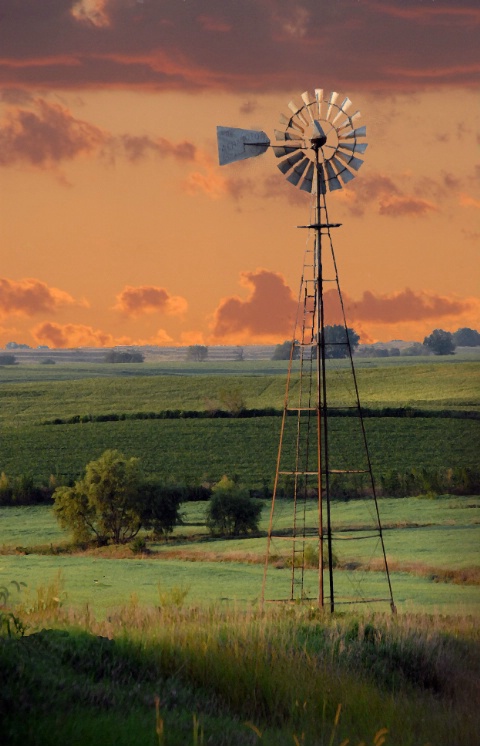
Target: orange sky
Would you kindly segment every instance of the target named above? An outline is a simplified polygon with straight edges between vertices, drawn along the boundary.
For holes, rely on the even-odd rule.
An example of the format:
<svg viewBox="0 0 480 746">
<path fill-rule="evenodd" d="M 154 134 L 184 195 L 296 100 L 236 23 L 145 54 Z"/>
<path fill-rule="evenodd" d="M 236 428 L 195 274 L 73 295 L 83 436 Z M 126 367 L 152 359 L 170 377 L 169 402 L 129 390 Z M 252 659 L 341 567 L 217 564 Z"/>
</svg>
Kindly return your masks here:
<svg viewBox="0 0 480 746">
<path fill-rule="evenodd" d="M 328 195 L 329 218 L 344 225 L 333 234 L 349 325 L 362 332 L 362 340 L 421 339 L 433 329 L 480 328 L 479 271 L 479 131 L 480 11 L 476 0 L 441 1 L 375 0 L 99 0 L 2 0 L 0 11 L 0 229 L 3 259 L 0 272 L 0 345 L 12 341 L 53 346 L 276 342 L 291 336 L 306 237 L 296 226 L 308 222 L 311 198 L 286 182 L 272 153 L 221 168 L 217 165 L 216 124 L 265 130 L 271 138 L 290 99 L 318 87 L 347 94 L 361 111 L 369 145 L 358 177 L 343 190 Z"/>
</svg>

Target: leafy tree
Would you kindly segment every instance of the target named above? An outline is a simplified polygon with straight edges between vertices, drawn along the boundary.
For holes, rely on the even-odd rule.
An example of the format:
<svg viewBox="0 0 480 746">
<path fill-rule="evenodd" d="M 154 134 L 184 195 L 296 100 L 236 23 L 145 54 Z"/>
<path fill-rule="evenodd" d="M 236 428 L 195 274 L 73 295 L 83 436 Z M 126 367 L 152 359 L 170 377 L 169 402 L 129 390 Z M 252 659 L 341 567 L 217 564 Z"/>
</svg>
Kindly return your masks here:
<svg viewBox="0 0 480 746">
<path fill-rule="evenodd" d="M 212 488 L 212 497 L 209 502 L 206 515 L 207 525 L 212 534 L 235 536 L 257 531 L 263 504 L 250 498 L 245 490 L 240 487 L 232 480 L 225 476 Z"/>
<path fill-rule="evenodd" d="M 453 340 L 456 346 L 467 346 L 469 347 L 480 346 L 480 333 L 477 331 L 470 328 L 459 328 L 453 335 Z"/>
<path fill-rule="evenodd" d="M 289 360 L 292 350 L 292 344 L 294 344 L 293 354 L 292 359 L 297 360 L 300 355 L 300 350 L 297 343 L 287 340 L 282 343 L 276 346 L 271 359 L 274 360 Z"/>
<path fill-rule="evenodd" d="M 359 335 L 351 328 L 346 328 L 342 325 L 328 325 L 324 327 L 325 339 L 325 354 L 326 358 L 345 358 L 349 356 L 348 341 L 351 347 L 352 353 L 358 346 L 360 339 Z"/>
<path fill-rule="evenodd" d="M 72 532 L 74 541 L 81 542 L 88 541 L 93 538 L 100 544 L 111 542 L 116 544 L 126 542 L 135 537 L 142 525 L 141 491 L 143 480 L 137 458 L 127 458 L 117 450 L 106 450 L 98 459 L 90 462 L 86 468 L 85 476 L 70 487 L 63 486 L 56 489 L 53 496 L 55 502 L 54 510 L 61 527 Z"/>
<path fill-rule="evenodd" d="M 111 350 L 106 354 L 105 359 L 105 363 L 144 363 L 144 356 L 141 352 L 137 351 L 119 350 Z"/>
<path fill-rule="evenodd" d="M 456 346 L 451 333 L 440 329 L 435 329 L 432 334 L 424 338 L 423 345 L 436 355 L 442 355 L 453 354 Z"/>
<path fill-rule="evenodd" d="M 192 361 L 198 362 L 202 362 L 206 360 L 208 356 L 208 347 L 203 345 L 192 345 L 187 348 L 187 360 Z"/>
<path fill-rule="evenodd" d="M 146 528 L 152 528 L 155 536 L 162 536 L 166 537 L 180 521 L 180 505 L 184 497 L 182 489 L 174 486 L 163 485 L 159 482 L 154 480 L 148 480 L 141 486 L 140 495 L 140 499 L 142 506 L 141 513 L 143 524 Z"/>
</svg>

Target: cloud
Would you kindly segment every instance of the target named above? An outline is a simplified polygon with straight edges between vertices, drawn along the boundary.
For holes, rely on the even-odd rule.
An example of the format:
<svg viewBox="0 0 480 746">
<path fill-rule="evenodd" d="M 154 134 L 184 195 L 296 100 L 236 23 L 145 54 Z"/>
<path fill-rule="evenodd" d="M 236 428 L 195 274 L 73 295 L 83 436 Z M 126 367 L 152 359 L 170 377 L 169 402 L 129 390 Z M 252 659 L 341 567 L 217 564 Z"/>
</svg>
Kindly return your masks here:
<svg viewBox="0 0 480 746">
<path fill-rule="evenodd" d="M 0 130 L 0 165 L 7 166 L 17 163 L 27 163 L 38 168 L 47 168 L 61 161 L 71 160 L 81 155 L 92 154 L 107 138 L 102 130 L 86 122 L 74 118 L 67 109 L 57 104 L 49 103 L 42 99 L 35 99 L 32 109 L 21 108 L 8 111 Z"/>
<path fill-rule="evenodd" d="M 282 275 L 265 269 L 258 269 L 254 272 L 242 272 L 240 276 L 240 283 L 249 290 L 248 298 L 244 300 L 236 296 L 222 299 L 214 314 L 212 329 L 212 338 L 217 339 L 227 339 L 231 341 L 238 341 L 255 339 L 259 341 L 263 339 L 284 338 L 291 336 L 297 307 L 297 301 Z"/>
<path fill-rule="evenodd" d="M 58 348 L 87 347 L 91 347 L 114 346 L 116 343 L 112 335 L 99 330 L 95 330 L 90 326 L 70 323 L 66 324 L 61 324 L 50 322 L 43 322 L 32 329 L 31 333 L 33 337 L 38 344 L 45 344 L 51 347 Z"/>
<path fill-rule="evenodd" d="M 188 306 L 186 299 L 180 296 L 171 296 L 165 288 L 153 286 L 126 286 L 117 296 L 117 302 L 114 308 L 129 316 L 136 317 L 146 314 L 153 313 L 164 313 L 170 315 L 178 315 L 182 314 L 187 310 Z"/>
<path fill-rule="evenodd" d="M 134 163 L 151 156 L 162 158 L 170 157 L 184 163 L 206 158 L 191 141 L 174 142 L 162 137 L 155 138 L 145 135 L 124 134 L 116 136 L 85 121 L 75 118 L 67 108 L 40 98 L 30 100 L 27 96 L 21 106 L 9 108 L 0 124 L 0 166 L 10 166 L 18 164 L 26 164 L 41 169 L 55 168 L 58 164 L 84 156 L 104 155 L 113 158 L 119 155 Z"/>
<path fill-rule="evenodd" d="M 212 327 L 212 344 L 221 340 L 242 343 L 257 341 L 272 342 L 291 337 L 297 312 L 297 301 L 282 275 L 263 269 L 259 269 L 254 272 L 242 272 L 240 283 L 250 290 L 249 295 L 245 300 L 235 296 L 223 299 L 214 313 Z M 364 342 L 373 341 L 368 326 L 377 325 L 391 326 L 402 323 L 437 322 L 446 319 L 453 319 L 480 312 L 480 300 L 475 298 L 460 298 L 407 289 L 384 295 L 367 289 L 358 300 L 344 292 L 343 299 L 346 312 L 347 324 L 354 327 L 360 334 Z M 343 324 L 343 316 L 337 291 L 331 288 L 324 295 L 326 325 Z"/>
<path fill-rule="evenodd" d="M 480 65 L 477 52 L 480 11 L 477 0 L 440 0 L 426 4 L 393 0 L 389 2 L 312 0 L 219 2 L 214 0 L 176 2 L 121 0 L 52 0 L 39 4 L 37 0 L 3 0 L 0 30 L 0 86 L 69 89 L 115 87 L 185 91 L 224 90 L 268 92 L 296 88 L 300 79 L 306 87 L 315 87 L 319 69 L 324 80 L 335 79 L 339 88 L 390 92 L 449 86 L 477 87 Z"/>
<path fill-rule="evenodd" d="M 123 336 L 118 338 L 107 332 L 86 325 L 73 323 L 62 324 L 51 322 L 43 322 L 34 327 L 31 331 L 32 338 L 39 344 L 44 344 L 54 348 L 95 347 L 112 347 L 118 345 L 135 345 L 139 346 L 150 345 L 159 346 L 173 343 L 173 341 L 169 334 L 163 329 L 159 329 L 154 335 L 146 339 Z"/>
<path fill-rule="evenodd" d="M 379 214 L 394 217 L 403 217 L 408 215 L 413 216 L 423 216 L 431 212 L 435 212 L 439 209 L 433 203 L 426 200 L 413 197 L 402 197 L 393 197 L 388 201 L 382 201 L 379 206 Z"/>
<path fill-rule="evenodd" d="M 54 287 L 50 287 L 39 279 L 28 278 L 17 281 L 6 278 L 0 278 L 0 313 L 7 314 L 19 314 L 29 316 L 46 312 L 54 312 L 63 307 L 70 305 L 87 305 L 85 301 L 78 303 L 70 294 Z"/>
</svg>

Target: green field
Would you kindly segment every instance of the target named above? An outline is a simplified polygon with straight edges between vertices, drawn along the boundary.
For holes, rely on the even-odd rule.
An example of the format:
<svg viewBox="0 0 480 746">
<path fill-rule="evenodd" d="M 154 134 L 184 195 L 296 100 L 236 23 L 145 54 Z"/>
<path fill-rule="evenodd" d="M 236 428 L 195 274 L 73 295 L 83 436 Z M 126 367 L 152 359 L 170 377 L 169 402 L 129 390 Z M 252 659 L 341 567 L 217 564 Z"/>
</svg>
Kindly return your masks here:
<svg viewBox="0 0 480 746">
<path fill-rule="evenodd" d="M 46 482 L 51 474 L 61 479 L 78 478 L 86 463 L 107 448 L 117 448 L 141 458 L 146 471 L 182 482 L 218 479 L 223 474 L 238 475 L 250 488 L 272 483 L 280 423 L 279 417 L 222 420 L 206 419 L 148 420 L 126 419 L 115 422 L 89 422 L 65 425 L 42 424 L 57 419 L 114 414 L 124 416 L 145 412 L 161 413 L 166 410 L 201 411 L 219 406 L 226 392 L 238 392 L 248 409 L 282 408 L 285 384 L 285 363 L 248 364 L 248 374 L 239 375 L 243 363 L 224 364 L 214 372 L 202 373 L 207 367 L 146 364 L 134 366 L 78 365 L 52 366 L 55 380 L 23 380 L 48 366 L 25 366 L 11 371 L 3 368 L 0 386 L 0 468 L 10 477 L 26 474 Z M 460 412 L 479 410 L 478 362 L 404 363 L 395 365 L 389 360 L 375 363 L 361 361 L 358 377 L 362 406 L 370 409 L 415 407 L 426 414 L 447 410 Z M 380 417 L 365 420 L 375 474 L 379 475 L 389 469 L 477 467 L 480 441 L 480 420 L 420 417 L 410 418 Z M 332 453 L 337 469 L 358 459 L 358 421 L 335 417 L 330 418 Z M 329 405 L 344 406 L 352 401 L 351 377 L 344 361 L 329 361 Z"/>
</svg>

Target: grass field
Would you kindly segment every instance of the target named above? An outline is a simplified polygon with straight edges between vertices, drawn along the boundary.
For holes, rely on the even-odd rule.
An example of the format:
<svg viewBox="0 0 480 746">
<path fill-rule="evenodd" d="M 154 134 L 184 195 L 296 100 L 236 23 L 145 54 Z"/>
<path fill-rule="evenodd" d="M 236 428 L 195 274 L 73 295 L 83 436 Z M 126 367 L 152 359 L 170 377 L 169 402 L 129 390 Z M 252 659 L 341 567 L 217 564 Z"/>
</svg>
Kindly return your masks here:
<svg viewBox="0 0 480 746">
<path fill-rule="evenodd" d="M 119 553 L 108 547 L 82 555 L 36 555 L 35 546 L 57 546 L 69 538 L 58 529 L 51 507 L 0 508 L 3 553 L 0 557 L 0 585 L 6 585 L 10 579 L 26 582 L 30 592 L 51 581 L 59 570 L 62 574 L 65 594 L 63 602 L 76 608 L 88 603 L 95 614 L 104 615 L 114 604 L 125 603 L 135 593 L 141 604 L 153 605 L 158 601 L 160 591 L 180 587 L 187 589 L 189 603 L 230 602 L 242 605 L 255 603 L 259 597 L 263 573 L 262 565 L 266 546 L 264 537 L 225 540 L 210 538 L 204 524 L 206 503 L 186 503 L 183 508 L 185 526 L 176 527 L 172 540 L 151 546 L 152 554 L 137 559 L 127 547 Z M 478 565 L 478 529 L 480 500 L 476 498 L 444 498 L 433 500 L 409 498 L 380 500 L 380 506 L 388 559 L 393 570 L 392 579 L 395 600 L 400 611 L 417 609 L 456 614 L 480 612 L 480 592 Z M 339 597 L 358 591 L 365 597 L 382 597 L 383 574 L 367 570 L 378 557 L 377 547 L 369 541 L 341 542 L 344 529 L 371 525 L 370 500 L 357 500 L 333 505 L 334 550 L 341 564 L 334 577 Z M 271 594 L 284 593 L 292 572 L 285 567 L 270 571 Z M 288 525 L 290 501 L 282 501 L 275 528 Z M 266 503 L 259 529 L 266 531 L 269 507 Z M 284 544 L 273 542 L 272 552 L 289 553 Z M 15 553 L 15 547 L 22 547 L 22 553 Z M 356 570 L 348 569 L 354 561 Z M 309 571 L 313 584 L 315 573 Z"/>
<path fill-rule="evenodd" d="M 248 408 L 283 407 L 286 365 L 278 363 L 275 376 L 271 374 L 271 364 L 264 370 L 257 364 L 248 375 L 242 374 L 238 364 L 232 363 L 230 373 L 192 372 L 193 368 L 187 369 L 187 375 L 175 370 L 161 373 L 159 367 L 147 368 L 131 365 L 135 370 L 118 371 L 115 365 L 108 366 L 103 377 L 84 377 L 95 375 L 91 367 L 73 366 L 64 372 L 68 379 L 41 380 L 31 368 L 42 368 L 46 366 L 29 366 L 29 375 L 35 380 L 25 381 L 20 370 L 0 369 L 0 427 L 18 427 L 76 415 L 162 411 L 167 409 L 204 410 L 219 400 L 223 392 L 236 390 L 240 392 Z M 480 409 L 478 379 L 479 364 L 472 362 L 454 363 L 391 365 L 376 363 L 358 368 L 358 379 L 362 406 L 374 408 L 389 406 L 437 409 Z M 330 361 L 328 377 L 330 406 L 339 406 L 350 402 L 352 394 L 351 377 L 344 361 Z"/>
<path fill-rule="evenodd" d="M 49 507 L 0 507 L 0 627 L 13 616 L 27 626 L 27 637 L 0 640 L 0 744 L 20 745 L 159 746 L 251 746 L 259 742 L 268 746 L 356 746 L 360 743 L 391 746 L 477 746 L 479 729 L 478 710 L 480 596 L 478 551 L 479 497 L 380 499 L 380 510 L 397 616 L 382 613 L 389 603 L 341 606 L 331 618 L 310 604 L 288 606 L 267 603 L 263 614 L 259 609 L 269 505 L 266 500 L 258 536 L 241 539 L 212 539 L 204 525 L 205 503 L 185 503 L 184 520 L 167 543 L 149 543 L 149 554 L 135 555 L 128 546 L 71 551 Z M 77 478 L 87 462 L 111 446 L 142 458 L 145 470 L 182 483 L 237 474 L 248 487 L 272 484 L 280 418 L 228 419 L 131 420 L 64 425 L 41 425 L 47 420 L 77 415 L 209 408 L 229 389 L 240 391 L 248 408 L 282 407 L 286 364 L 212 364 L 195 366 L 184 364 L 125 366 L 88 365 L 23 366 L 0 370 L 0 468 L 10 476 L 28 474 L 47 480 L 50 474 Z M 404 360 L 358 361 L 361 402 L 371 408 L 411 406 L 427 410 L 479 410 L 477 362 Z M 375 473 L 396 469 L 478 466 L 479 421 L 443 417 L 368 418 L 365 422 Z M 378 540 L 345 541 L 346 529 L 356 538 L 371 521 L 371 500 L 332 503 L 333 540 L 338 563 L 334 573 L 336 598 L 385 597 L 385 578 L 378 565 Z M 358 458 L 353 419 L 331 417 L 333 466 L 340 467 Z M 273 540 L 275 557 L 268 571 L 267 599 L 283 597 L 292 577 L 284 542 Z M 332 405 L 344 403 L 351 394 L 343 361 L 330 366 Z M 290 501 L 278 500 L 274 528 L 290 525 Z M 306 569 L 305 588 L 316 587 L 316 572 Z"/>
</svg>

